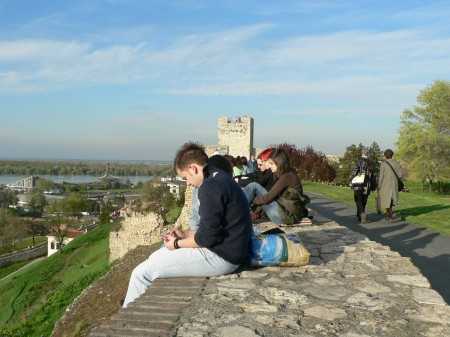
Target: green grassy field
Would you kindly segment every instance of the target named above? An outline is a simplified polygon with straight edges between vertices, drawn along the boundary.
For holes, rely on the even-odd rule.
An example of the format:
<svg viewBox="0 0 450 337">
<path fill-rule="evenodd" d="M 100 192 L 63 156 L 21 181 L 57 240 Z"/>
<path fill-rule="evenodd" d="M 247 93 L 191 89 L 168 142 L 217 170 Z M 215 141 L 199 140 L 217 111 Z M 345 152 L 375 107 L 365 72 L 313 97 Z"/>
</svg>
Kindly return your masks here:
<svg viewBox="0 0 450 337">
<path fill-rule="evenodd" d="M 109 223 L 100 226 L 94 230 L 79 237 L 64 247 L 63 254 L 57 253 L 24 269 L 19 271 L 15 274 L 0 281 L 0 332 L 0 336 L 50 336 L 56 322 L 61 318 L 69 304 L 89 285 L 105 274 L 111 267 L 109 260 L 109 232 L 116 223 Z"/>
<path fill-rule="evenodd" d="M 436 192 L 420 192 L 420 183 L 411 181 L 405 181 L 405 185 L 411 192 L 401 192 L 399 198 L 399 205 L 394 207 L 394 212 L 396 216 L 403 218 L 410 223 L 419 225 L 446 235 L 450 235 L 450 194 L 440 194 Z M 349 187 L 344 187 L 305 182 L 307 183 L 303 183 L 305 193 L 312 192 L 319 193 L 330 198 L 341 201 L 356 207 L 353 198 L 353 190 Z M 375 211 L 375 199 L 376 192 L 370 195 L 367 205 L 368 210 Z"/>
</svg>

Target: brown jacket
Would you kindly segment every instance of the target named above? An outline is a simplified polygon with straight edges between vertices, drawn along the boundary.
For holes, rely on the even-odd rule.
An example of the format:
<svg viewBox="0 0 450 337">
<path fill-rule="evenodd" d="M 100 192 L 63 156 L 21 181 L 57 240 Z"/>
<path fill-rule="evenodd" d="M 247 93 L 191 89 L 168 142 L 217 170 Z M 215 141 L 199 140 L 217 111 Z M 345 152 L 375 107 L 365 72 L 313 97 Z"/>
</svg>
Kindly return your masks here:
<svg viewBox="0 0 450 337">
<path fill-rule="evenodd" d="M 267 204 L 275 200 L 282 194 L 284 190 L 290 187 L 297 189 L 303 195 L 303 189 L 300 180 L 297 175 L 292 172 L 284 174 L 277 180 L 273 186 L 266 195 L 255 197 L 252 204 L 259 205 Z"/>
</svg>

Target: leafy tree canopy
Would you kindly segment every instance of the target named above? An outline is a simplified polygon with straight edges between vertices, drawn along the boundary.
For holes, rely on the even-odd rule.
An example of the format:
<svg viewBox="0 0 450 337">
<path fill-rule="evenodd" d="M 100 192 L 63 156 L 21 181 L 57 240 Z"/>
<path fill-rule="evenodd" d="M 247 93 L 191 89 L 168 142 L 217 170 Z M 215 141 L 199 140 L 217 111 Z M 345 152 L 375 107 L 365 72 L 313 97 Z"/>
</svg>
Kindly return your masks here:
<svg viewBox="0 0 450 337">
<path fill-rule="evenodd" d="M 442 182 L 450 180 L 450 82 L 442 80 L 436 80 L 433 84 L 420 91 L 420 93 L 417 97 L 418 105 L 410 109 L 405 109 L 402 114 L 401 119 L 401 125 L 397 142 L 397 156 L 406 162 L 408 166 L 408 170 L 411 176 L 422 181 L 428 180 L 431 186 L 432 181 L 436 180 Z"/>
</svg>

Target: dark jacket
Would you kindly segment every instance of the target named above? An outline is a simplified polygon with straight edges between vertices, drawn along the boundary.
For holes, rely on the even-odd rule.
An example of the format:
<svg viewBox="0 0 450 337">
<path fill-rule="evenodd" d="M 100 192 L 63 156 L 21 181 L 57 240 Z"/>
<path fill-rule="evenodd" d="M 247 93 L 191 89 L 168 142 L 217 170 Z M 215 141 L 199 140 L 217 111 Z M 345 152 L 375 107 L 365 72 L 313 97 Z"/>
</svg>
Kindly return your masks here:
<svg viewBox="0 0 450 337">
<path fill-rule="evenodd" d="M 234 180 L 231 176 L 224 171 L 214 166 L 207 165 L 203 170 L 204 180 L 198 190 L 200 223 L 194 238 L 198 245 L 209 249 L 230 263 L 238 265 L 243 263 L 250 251 L 250 234 L 252 230 L 252 222 L 247 199 L 242 189 Z"/>
<path fill-rule="evenodd" d="M 359 190 L 363 190 L 365 194 L 369 194 L 376 189 L 376 177 L 373 171 L 373 166 L 370 160 L 366 158 L 361 157 L 356 160 L 350 175 L 349 180 L 350 184 L 352 180 L 357 174 L 364 172 L 366 176 L 365 179 L 364 184 L 359 186 L 352 186 L 352 189 L 356 191 Z"/>
<path fill-rule="evenodd" d="M 271 189 L 275 182 L 274 174 L 273 173 L 270 169 L 267 169 L 263 171 L 258 171 L 245 175 L 234 178 L 238 178 L 238 182 L 241 187 L 244 187 L 253 182 L 255 182 L 259 184 L 265 188 L 268 192 Z"/>
</svg>

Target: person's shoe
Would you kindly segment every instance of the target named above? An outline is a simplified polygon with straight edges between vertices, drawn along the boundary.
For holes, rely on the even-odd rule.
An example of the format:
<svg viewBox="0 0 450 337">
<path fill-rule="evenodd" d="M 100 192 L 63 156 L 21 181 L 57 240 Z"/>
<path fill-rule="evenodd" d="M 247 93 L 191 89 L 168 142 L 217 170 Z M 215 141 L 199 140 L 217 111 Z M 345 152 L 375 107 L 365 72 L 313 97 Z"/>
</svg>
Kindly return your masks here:
<svg viewBox="0 0 450 337">
<path fill-rule="evenodd" d="M 361 220 L 360 220 L 362 224 L 366 224 L 367 223 L 366 216 L 364 212 L 362 212 L 361 215 Z"/>
<path fill-rule="evenodd" d="M 120 299 L 119 301 L 118 299 L 118 305 L 121 307 L 123 307 L 124 303 L 124 299 Z"/>
<path fill-rule="evenodd" d="M 396 222 L 401 220 L 401 219 L 394 216 L 391 216 L 388 221 L 391 223 Z"/>
</svg>

